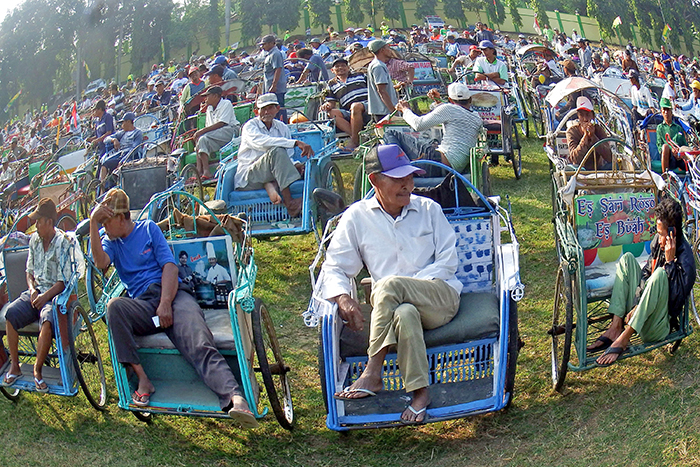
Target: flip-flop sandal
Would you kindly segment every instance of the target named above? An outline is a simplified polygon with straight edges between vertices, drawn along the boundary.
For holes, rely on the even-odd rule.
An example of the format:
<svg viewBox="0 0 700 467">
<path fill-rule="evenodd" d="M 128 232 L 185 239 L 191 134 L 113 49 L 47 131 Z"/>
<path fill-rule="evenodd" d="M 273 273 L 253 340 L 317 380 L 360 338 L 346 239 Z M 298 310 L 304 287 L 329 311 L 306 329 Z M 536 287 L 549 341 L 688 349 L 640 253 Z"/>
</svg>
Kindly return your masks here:
<svg viewBox="0 0 700 467">
<path fill-rule="evenodd" d="M 409 410 L 416 416 L 421 415 L 419 414 L 424 414 L 424 415 L 423 419 L 419 421 L 415 421 L 401 420 L 402 423 L 408 425 L 419 424 L 424 423 L 427 421 L 428 417 L 427 410 L 427 406 L 419 410 L 414 409 L 410 403 L 407 407 L 408 411 Z"/>
<path fill-rule="evenodd" d="M 22 375 L 22 373 L 18 374 L 12 374 L 8 372 L 3 378 L 2 385 L 5 386 L 12 386 Z"/>
<path fill-rule="evenodd" d="M 229 417 L 237 423 L 243 428 L 247 429 L 256 428 L 259 426 L 259 423 L 252 413 L 245 411 L 236 410 L 232 407 L 228 412 Z"/>
<path fill-rule="evenodd" d="M 43 393 L 45 393 L 44 394 L 49 392 L 49 388 L 48 386 L 43 379 L 40 380 L 35 377 L 34 378 L 36 392 Z"/>
<path fill-rule="evenodd" d="M 132 403 L 139 407 L 147 407 L 150 403 L 150 398 L 155 392 L 155 390 L 150 393 L 139 393 L 136 389 L 132 395 Z"/>
<path fill-rule="evenodd" d="M 353 389 L 349 386 L 345 388 L 339 393 L 334 395 L 334 399 L 339 400 L 347 401 L 363 399 L 369 397 L 378 395 L 376 393 L 368 389 L 362 388 Z M 357 393 L 361 393 L 366 395 L 359 397 L 348 397 L 348 395 Z"/>
<path fill-rule="evenodd" d="M 613 362 L 605 364 L 601 364 L 596 362 L 600 367 L 608 367 L 615 363 L 619 360 L 619 357 L 626 349 L 619 347 L 609 347 L 600 357 L 611 354 L 615 354 L 618 355 L 618 359 L 617 357 Z"/>
<path fill-rule="evenodd" d="M 605 336 L 599 336 L 594 343 L 594 344 L 598 342 L 602 342 L 603 345 L 598 346 L 594 348 L 588 349 L 587 348 L 587 353 L 593 353 L 598 351 L 607 349 L 611 346 L 613 342 L 612 340 Z"/>
</svg>

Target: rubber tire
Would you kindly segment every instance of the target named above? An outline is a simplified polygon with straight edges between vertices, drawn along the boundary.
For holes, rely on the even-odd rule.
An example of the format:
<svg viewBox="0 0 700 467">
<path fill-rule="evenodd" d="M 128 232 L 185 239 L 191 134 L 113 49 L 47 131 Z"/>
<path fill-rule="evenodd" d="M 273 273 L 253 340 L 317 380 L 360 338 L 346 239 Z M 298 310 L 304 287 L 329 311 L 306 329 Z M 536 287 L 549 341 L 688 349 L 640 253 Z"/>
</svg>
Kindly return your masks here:
<svg viewBox="0 0 700 467">
<path fill-rule="evenodd" d="M 363 177 L 364 176 L 363 163 L 361 162 L 358 166 L 355 175 L 353 186 L 353 202 L 362 199 L 365 193 L 362 193 Z"/>
<path fill-rule="evenodd" d="M 484 160 L 481 165 L 482 186 L 478 188 L 485 197 L 491 196 L 491 180 L 489 167 L 489 163 Z"/>
<path fill-rule="evenodd" d="M 252 327 L 254 341 L 259 368 L 271 407 L 280 425 L 287 430 L 293 429 L 295 420 L 291 395 L 290 383 L 288 378 L 289 368 L 285 365 L 277 339 L 274 326 L 266 307 L 261 300 L 256 298 L 254 308 L 252 312 Z M 273 363 L 278 370 L 274 376 L 268 359 L 268 348 L 275 360 Z M 278 385 L 283 393 L 278 395 Z"/>
<path fill-rule="evenodd" d="M 519 180 L 522 175 L 522 166 L 521 147 L 519 139 L 519 135 L 516 126 L 512 125 L 511 157 L 510 157 L 514 172 L 515 178 Z"/>
<path fill-rule="evenodd" d="M 66 213 L 61 216 L 57 221 L 55 225 L 57 228 L 65 232 L 71 231 L 75 231 L 77 227 L 77 222 L 74 216 L 70 214 Z"/>
<path fill-rule="evenodd" d="M 573 330 L 573 303 L 571 278 L 568 272 L 568 263 L 562 262 L 559 267 L 557 274 L 552 325 L 550 332 L 552 340 L 551 354 L 553 389 L 558 392 L 562 391 L 567 373 L 570 356 Z M 555 331 L 561 327 L 561 319 L 565 319 L 564 326 L 564 333 L 563 348 L 559 348 L 559 339 L 561 336 Z M 565 316 L 562 316 L 562 311 Z"/>
<path fill-rule="evenodd" d="M 194 164 L 186 164 L 180 172 L 180 176 L 183 180 L 183 185 L 189 178 L 194 177 L 196 179 L 194 184 L 190 186 L 184 186 L 182 190 L 189 192 L 202 201 L 204 199 L 204 195 L 202 182 L 201 177 Z"/>
<path fill-rule="evenodd" d="M 145 423 L 150 424 L 153 422 L 153 416 L 151 412 L 132 411 L 131 413 L 140 421 Z"/>
<path fill-rule="evenodd" d="M 331 161 L 325 165 L 321 180 L 321 186 L 324 188 L 336 193 L 345 201 L 345 190 L 343 185 L 342 174 L 336 163 Z M 335 184 L 333 180 L 337 181 Z"/>
<path fill-rule="evenodd" d="M 517 365 L 517 360 L 520 348 L 520 340 L 518 324 L 518 318 L 517 303 L 509 297 L 509 332 L 507 356 L 507 363 L 504 388 L 506 393 L 510 393 L 510 397 L 505 407 L 508 408 L 511 406 L 514 395 L 514 390 Z"/>
<path fill-rule="evenodd" d="M 106 380 L 105 373 L 98 342 L 88 315 L 77 300 L 70 305 L 68 316 L 69 320 L 73 320 L 74 314 L 79 314 L 83 322 L 81 328 L 84 328 L 77 337 L 72 335 L 74 327 L 69 325 L 70 341 L 70 349 L 72 358 L 78 381 L 87 399 L 94 408 L 99 411 L 104 411 L 106 407 L 107 397 Z M 81 360 L 78 356 L 87 354 L 80 349 L 76 349 L 76 339 L 79 339 L 81 335 L 86 335 L 90 341 L 85 344 L 92 348 L 87 349 L 90 353 L 87 355 L 97 360 L 88 364 L 95 364 L 99 375 L 99 390 L 95 392 L 95 388 L 91 388 L 86 380 L 86 360 Z"/>
<path fill-rule="evenodd" d="M 0 391 L 3 395 L 5 397 L 11 401 L 16 402 L 20 399 L 21 395 L 21 391 L 18 389 L 13 389 L 1 386 L 0 387 Z"/>
</svg>

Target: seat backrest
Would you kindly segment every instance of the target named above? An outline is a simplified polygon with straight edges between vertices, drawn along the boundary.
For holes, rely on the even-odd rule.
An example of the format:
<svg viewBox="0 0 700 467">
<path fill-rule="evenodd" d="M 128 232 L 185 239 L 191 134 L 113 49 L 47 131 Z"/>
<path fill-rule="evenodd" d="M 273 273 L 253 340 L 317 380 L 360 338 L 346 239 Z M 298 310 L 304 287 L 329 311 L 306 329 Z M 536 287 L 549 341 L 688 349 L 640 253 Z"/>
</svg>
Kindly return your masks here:
<svg viewBox="0 0 700 467">
<path fill-rule="evenodd" d="M 624 252 L 632 252 L 637 258 L 649 252 L 649 245 L 655 229 L 655 217 L 652 212 L 656 204 L 655 193 L 641 192 L 637 193 L 614 193 L 602 195 L 580 195 L 574 201 L 574 213 L 576 232 L 579 243 L 584 251 L 584 267 L 593 264 L 617 262 Z"/>
<path fill-rule="evenodd" d="M 130 201 L 130 208 L 133 210 L 141 210 L 149 201 L 153 194 L 162 192 L 168 187 L 167 182 L 167 169 L 166 165 L 157 165 L 153 166 L 124 169 L 121 172 L 121 187 L 129 197 Z"/>
<path fill-rule="evenodd" d="M 459 263 L 456 275 L 458 280 L 463 284 L 463 293 L 480 292 L 491 292 L 493 284 L 493 235 L 490 217 L 467 219 L 451 222 L 457 237 L 456 247 Z"/>
<path fill-rule="evenodd" d="M 11 301 L 19 297 L 22 293 L 28 289 L 26 278 L 26 267 L 29 250 L 27 247 L 18 249 L 7 249 L 3 251 L 5 273 L 7 284 L 7 291 L 9 300 Z"/>
</svg>

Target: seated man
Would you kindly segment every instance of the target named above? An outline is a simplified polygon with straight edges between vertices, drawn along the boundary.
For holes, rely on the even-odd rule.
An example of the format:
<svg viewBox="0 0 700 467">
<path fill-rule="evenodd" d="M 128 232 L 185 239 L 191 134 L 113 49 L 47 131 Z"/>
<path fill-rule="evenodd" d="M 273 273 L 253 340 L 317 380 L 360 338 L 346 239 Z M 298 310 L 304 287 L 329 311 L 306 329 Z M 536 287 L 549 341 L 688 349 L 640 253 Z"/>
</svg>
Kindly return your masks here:
<svg viewBox="0 0 700 467">
<path fill-rule="evenodd" d="M 630 252 L 622 256 L 617 266 L 616 277 L 608 310 L 613 316 L 611 327 L 587 350 L 594 351 L 608 347 L 604 354 L 597 359 L 598 364 L 606 366 L 615 362 L 627 347 L 633 334 L 637 333 L 643 342 L 654 342 L 664 339 L 673 328 L 677 328 L 680 314 L 695 282 L 696 270 L 692 247 L 683 235 L 683 215 L 681 205 L 667 196 L 656 207 L 656 233 L 651 244 L 651 253 L 643 270 Z"/>
<path fill-rule="evenodd" d="M 171 92 L 165 89 L 165 85 L 162 80 L 158 80 L 155 85 L 155 93 L 149 99 L 149 109 L 153 109 L 157 107 L 164 106 L 169 106 L 171 99 Z"/>
<path fill-rule="evenodd" d="M 501 61 L 497 59 L 495 45 L 489 40 L 484 40 L 480 42 L 479 47 L 483 55 L 476 59 L 474 65 L 473 70 L 476 74 L 475 81 L 483 81 L 488 84 L 492 85 L 503 86 L 508 80 L 508 75 L 507 66 Z"/>
<path fill-rule="evenodd" d="M 579 96 L 576 102 L 576 106 L 578 118 L 578 122 L 570 127 L 567 131 L 566 135 L 569 149 L 569 160 L 570 164 L 579 165 L 583 162 L 585 170 L 610 170 L 612 167 L 612 153 L 609 145 L 605 143 L 596 147 L 595 153 L 587 158 L 585 162 L 583 160 L 595 143 L 608 137 L 606 132 L 603 127 L 593 122 L 595 116 L 593 104 L 586 96 Z"/>
<path fill-rule="evenodd" d="M 94 116 L 98 119 L 98 121 L 95 126 L 95 136 L 87 139 L 87 141 L 91 143 L 91 147 L 97 147 L 99 157 L 106 153 L 105 139 L 114 132 L 114 121 L 112 115 L 106 111 L 106 104 L 104 100 L 99 100 L 95 105 L 93 111 Z"/>
<path fill-rule="evenodd" d="M 36 349 L 36 360 L 34 366 L 34 381 L 37 392 L 47 393 L 49 389 L 42 377 L 42 368 L 51 347 L 53 330 L 57 324 L 53 322 L 52 299 L 62 292 L 70 279 L 72 273 L 69 255 L 70 242 L 63 232 L 54 227 L 57 219 L 55 203 L 50 198 L 42 198 L 37 208 L 28 217 L 36 222 L 36 231 L 30 237 L 26 277 L 28 288 L 8 306 L 6 313 L 6 330 L 11 362 L 9 370 L 3 378 L 3 385 L 10 386 L 22 375 L 20 367 L 18 345 L 19 339 L 18 330 L 38 320 L 40 328 Z"/>
<path fill-rule="evenodd" d="M 245 428 L 252 428 L 258 425 L 228 364 L 215 347 L 213 336 L 206 323 L 202 311 L 193 296 L 191 287 L 179 282 L 178 269 L 171 250 L 161 230 L 150 220 L 134 222 L 130 216 L 129 199 L 124 191 L 113 187 L 106 195 L 104 201 L 93 209 L 90 218 L 90 240 L 92 256 L 97 267 L 104 270 L 113 263 L 128 293 L 128 297 L 113 298 L 107 306 L 108 324 L 112 333 L 118 362 L 131 367 L 138 378 L 138 385 L 132 396 L 133 404 L 140 407 L 148 406 L 152 395 L 156 390 L 141 364 L 134 337 L 164 332 L 183 356 L 194 368 L 201 379 L 218 397 L 221 409 Z M 100 223 L 108 235 L 100 239 Z"/>
<path fill-rule="evenodd" d="M 483 121 L 478 112 L 471 110 L 471 93 L 467 85 L 456 81 L 448 86 L 448 96 L 449 102 L 437 106 L 430 113 L 419 117 L 414 114 L 406 102 L 400 101 L 396 108 L 401 111 L 404 119 L 413 130 L 420 132 L 438 125 L 443 126 L 443 138 L 437 149 L 440 161 L 460 172 L 464 171 L 468 165 L 470 149 L 477 145 L 479 132 L 483 127 Z M 384 144 L 398 144 L 411 160 L 424 158 L 433 159 L 430 155 L 432 145 L 425 147 L 420 147 L 418 140 L 409 134 L 397 130 L 387 129 L 384 135 Z"/>
<path fill-rule="evenodd" d="M 663 117 L 664 121 L 658 125 L 656 130 L 657 144 L 657 148 L 661 157 L 662 173 L 670 170 L 679 169 L 683 171 L 687 170 L 686 158 L 685 151 L 680 151 L 679 147 L 686 146 L 687 143 L 683 129 L 679 124 L 673 121 L 673 103 L 667 98 L 663 97 L 660 100 L 661 113 Z M 674 144 L 673 146 L 669 145 L 666 140 L 666 134 Z"/>
<path fill-rule="evenodd" d="M 479 49 L 476 45 L 470 45 L 469 48 L 469 53 L 465 55 L 458 56 L 454 61 L 449 69 L 450 76 L 457 77 L 457 68 L 461 67 L 465 70 L 472 70 L 475 60 L 481 55 L 481 51 Z"/>
<path fill-rule="evenodd" d="M 206 99 L 203 104 L 206 108 L 206 127 L 199 130 L 194 134 L 196 145 L 195 150 L 197 154 L 196 167 L 203 180 L 212 178 L 209 168 L 209 156 L 231 141 L 240 132 L 240 125 L 235 116 L 232 103 L 228 100 L 222 98 L 222 88 L 218 86 L 213 86 L 205 92 Z"/>
<path fill-rule="evenodd" d="M 381 145 L 372 149 L 365 158 L 365 171 L 376 191 L 374 197 L 356 202 L 345 211 L 331 241 L 322 270 L 324 285 L 321 291 L 322 297 L 337 303 L 339 315 L 349 328 L 357 331 L 365 327 L 359 304 L 351 296 L 351 281 L 366 264 L 374 284 L 367 365 L 359 378 L 352 385 L 335 396 L 341 399 L 358 399 L 374 395 L 383 388 L 382 377 L 383 363 L 390 346 L 397 345 L 397 354 L 406 392 L 413 393 L 412 400 L 400 417 L 406 423 L 423 423 L 430 401 L 429 392 L 428 365 L 423 329 L 433 329 L 447 324 L 457 313 L 462 285 L 455 276 L 458 264 L 455 234 L 437 203 L 426 198 L 412 195 L 414 174 L 423 172 L 419 168 L 411 166 L 408 157 L 395 145 Z"/>
<path fill-rule="evenodd" d="M 642 120 L 652 113 L 655 106 L 649 89 L 647 85 L 640 83 L 639 74 L 636 70 L 632 69 L 627 73 L 631 84 L 630 93 L 633 109 L 633 115 L 636 120 Z"/>
<path fill-rule="evenodd" d="M 121 158 L 126 156 L 143 142 L 143 135 L 141 131 L 133 125 L 136 117 L 133 112 L 127 112 L 120 122 L 122 125 L 122 130 L 115 133 L 105 138 L 105 143 L 112 144 L 115 150 L 114 152 L 105 154 L 100 161 L 101 168 L 99 176 L 100 180 L 104 180 L 108 174 L 116 169 Z"/>
<path fill-rule="evenodd" d="M 350 134 L 351 142 L 346 145 L 346 149 L 355 149 L 359 144 L 359 133 L 370 119 L 367 109 L 368 92 L 367 87 L 367 79 L 363 73 L 351 73 L 348 62 L 345 58 L 338 58 L 333 63 L 331 69 L 336 77 L 328 82 L 328 89 L 325 103 L 321 106 L 321 110 L 328 112 L 331 118 L 335 120 L 336 127 L 343 132 Z"/>
<path fill-rule="evenodd" d="M 284 204 L 288 211 L 290 217 L 296 217 L 301 211 L 302 198 L 292 198 L 289 186 L 295 181 L 300 179 L 305 165 L 293 162 L 294 147 L 298 147 L 303 157 L 315 154 L 311 146 L 301 141 L 291 139 L 291 133 L 287 125 L 275 118 L 280 107 L 277 97 L 273 92 L 258 96 L 256 103 L 259 115 L 244 124 L 238 156 L 238 163 L 234 184 L 237 190 L 255 190 L 264 188 L 273 204 Z"/>
</svg>

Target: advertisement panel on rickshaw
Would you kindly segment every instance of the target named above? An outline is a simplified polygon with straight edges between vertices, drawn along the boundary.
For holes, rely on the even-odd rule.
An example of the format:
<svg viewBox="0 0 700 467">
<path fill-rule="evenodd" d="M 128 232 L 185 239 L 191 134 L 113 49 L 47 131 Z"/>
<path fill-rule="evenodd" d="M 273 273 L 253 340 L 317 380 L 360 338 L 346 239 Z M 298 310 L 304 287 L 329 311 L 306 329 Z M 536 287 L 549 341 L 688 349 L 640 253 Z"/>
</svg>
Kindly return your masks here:
<svg viewBox="0 0 700 467">
<path fill-rule="evenodd" d="M 501 118 L 501 109 L 502 105 L 500 91 L 472 90 L 472 109 L 478 112 L 484 121 L 496 122 L 500 122 Z"/>
</svg>

